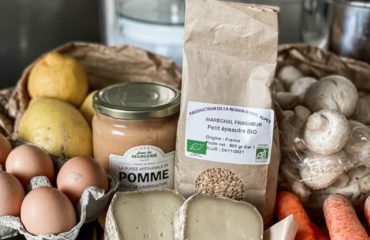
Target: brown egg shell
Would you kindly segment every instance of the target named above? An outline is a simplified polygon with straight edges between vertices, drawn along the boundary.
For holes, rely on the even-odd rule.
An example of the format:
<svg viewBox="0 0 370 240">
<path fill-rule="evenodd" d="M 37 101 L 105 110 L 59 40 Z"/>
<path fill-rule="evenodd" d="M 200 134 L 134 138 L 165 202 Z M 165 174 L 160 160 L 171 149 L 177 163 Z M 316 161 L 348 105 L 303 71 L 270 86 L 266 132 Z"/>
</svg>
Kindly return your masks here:
<svg viewBox="0 0 370 240">
<path fill-rule="evenodd" d="M 61 168 L 57 176 L 57 188 L 68 196 L 72 202 L 75 206 L 79 201 L 84 190 L 89 187 L 96 187 L 102 189 L 107 192 L 109 187 L 108 178 L 104 170 L 100 164 L 94 159 L 89 157 L 74 157 L 66 162 Z"/>
<path fill-rule="evenodd" d="M 25 196 L 25 193 L 23 187 L 16 177 L 4 171 L 0 171 L 0 190 L 1 188 L 0 195 L 0 216 L 4 216 L 8 215 L 13 216 L 19 216 L 22 202 Z"/>
<path fill-rule="evenodd" d="M 8 156 L 12 149 L 11 143 L 10 142 L 5 136 L 0 133 L 0 163 L 3 167 L 5 163 Z"/>
<path fill-rule="evenodd" d="M 51 235 L 35 236 L 27 231 L 21 223 L 19 218 L 12 218 L 0 217 L 0 233 L 5 233 L 10 236 L 15 236 L 17 232 L 23 235 L 29 240 L 38 240 L 42 239 L 47 240 L 64 239 L 68 239 L 72 240 L 76 239 L 83 224 L 90 222 L 96 219 L 100 212 L 106 207 L 116 191 L 117 191 L 119 182 L 115 179 L 108 175 L 110 188 L 109 191 L 104 193 L 103 190 L 93 187 L 85 190 L 78 206 L 77 207 L 78 217 L 79 221 L 70 231 L 58 234 L 59 235 Z M 45 177 L 34 177 L 31 181 L 29 187 L 33 189 L 45 186 L 51 186 L 50 181 Z M 62 159 L 58 158 L 54 158 L 52 159 L 62 164 Z"/>
<path fill-rule="evenodd" d="M 16 177 L 20 180 L 23 186 L 27 186 L 29 183 L 32 177 L 39 176 L 46 176 L 52 183 L 54 179 L 54 165 L 52 160 L 47 152 L 39 147 L 35 145 L 29 144 L 22 144 L 11 151 L 6 161 L 5 165 L 6 171 L 10 173 Z"/>
<path fill-rule="evenodd" d="M 108 175 L 109 182 L 108 186 L 108 190 L 103 191 L 103 190 L 96 187 L 90 187 L 85 190 L 80 202 L 76 207 L 78 213 L 78 217 L 79 221 L 70 231 L 59 234 L 58 233 L 58 237 L 63 237 L 67 239 L 76 239 L 77 236 L 83 224 L 90 222 L 96 219 L 99 214 L 109 203 L 109 201 L 118 188 L 118 181 Z M 14 236 L 14 231 L 18 232 L 26 237 L 31 240 L 37 240 L 41 236 L 35 236 L 27 231 L 22 225 L 19 220 L 13 219 L 2 220 L 4 219 L 0 220 L 5 224 L 0 225 L 0 232 L 3 233 L 3 228 L 7 228 L 12 231 L 12 236 Z M 32 179 L 30 183 L 27 187 L 29 190 L 40 187 L 45 186 L 51 186 L 48 179 L 46 177 L 38 176 Z M 56 172 L 67 162 L 65 158 L 56 156 L 49 154 L 54 164 Z M 27 143 L 17 140 L 11 140 L 12 146 L 16 147 Z M 42 238 L 46 240 L 54 240 L 55 235 L 44 235 Z M 21 227 L 13 229 L 9 229 L 9 225 L 12 228 L 16 225 Z"/>
<path fill-rule="evenodd" d="M 72 204 L 65 194 L 54 188 L 50 187 L 40 187 L 33 190 L 27 194 L 22 204 L 21 211 L 21 220 L 26 230 L 30 233 L 36 235 L 57 234 L 70 231 L 77 223 L 77 219 L 75 210 Z"/>
</svg>

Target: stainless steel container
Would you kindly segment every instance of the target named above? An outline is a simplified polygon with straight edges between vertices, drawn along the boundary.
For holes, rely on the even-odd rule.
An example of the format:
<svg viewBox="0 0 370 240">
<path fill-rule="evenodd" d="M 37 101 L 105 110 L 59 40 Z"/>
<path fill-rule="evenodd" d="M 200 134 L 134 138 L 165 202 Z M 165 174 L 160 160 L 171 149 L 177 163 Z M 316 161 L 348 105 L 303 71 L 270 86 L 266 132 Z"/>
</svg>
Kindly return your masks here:
<svg viewBox="0 0 370 240">
<path fill-rule="evenodd" d="M 365 61 L 370 63 L 370 1 L 356 1 L 334 0 L 332 4 L 332 11 L 331 24 L 329 32 L 329 49 L 337 54 Z"/>
<path fill-rule="evenodd" d="M 328 38 L 329 32 L 328 34 L 329 24 L 329 16 L 331 5 L 330 0 L 302 0 L 302 19 L 301 34 L 303 42 L 323 48 L 327 48 Z"/>
<path fill-rule="evenodd" d="M 271 5 L 277 6 L 280 8 L 279 15 L 279 44 L 286 43 L 293 43 L 301 41 L 301 31 L 302 5 L 301 7 L 302 2 L 307 0 L 227 0 L 230 1 L 234 1 L 241 2 L 258 4 Z"/>
</svg>

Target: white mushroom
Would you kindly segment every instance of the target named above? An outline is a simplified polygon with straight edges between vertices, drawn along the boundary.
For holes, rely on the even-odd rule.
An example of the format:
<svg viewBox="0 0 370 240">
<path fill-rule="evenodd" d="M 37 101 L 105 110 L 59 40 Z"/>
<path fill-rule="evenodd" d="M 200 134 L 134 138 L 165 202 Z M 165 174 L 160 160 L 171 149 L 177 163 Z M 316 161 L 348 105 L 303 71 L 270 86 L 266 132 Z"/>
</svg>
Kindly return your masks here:
<svg viewBox="0 0 370 240">
<path fill-rule="evenodd" d="M 289 92 L 277 92 L 273 94 L 273 97 L 276 102 L 280 108 L 281 108 L 284 110 L 288 109 L 292 109 L 299 104 L 300 101 L 298 96 L 295 95 Z"/>
<path fill-rule="evenodd" d="M 272 82 L 271 90 L 272 88 L 272 92 L 284 92 L 286 91 L 283 84 L 282 83 L 279 79 L 275 78 L 273 84 Z"/>
<path fill-rule="evenodd" d="M 339 188 L 343 188 L 347 186 L 348 186 L 349 183 L 351 179 L 350 178 L 346 173 L 344 173 L 340 175 L 337 180 L 333 183 L 332 187 Z"/>
<path fill-rule="evenodd" d="M 355 112 L 352 117 L 353 119 L 362 123 L 368 125 L 370 124 L 370 95 L 363 95 L 365 96 L 361 96 L 358 101 L 357 104 Z"/>
<path fill-rule="evenodd" d="M 314 191 L 312 191 L 310 199 L 306 204 L 312 207 L 322 207 L 322 203 L 329 194 L 336 193 L 341 194 L 345 196 L 356 206 L 363 206 L 363 202 L 370 193 L 370 168 L 363 167 L 359 167 L 351 170 L 347 173 L 340 176 L 335 183 L 328 188 Z"/>
<path fill-rule="evenodd" d="M 352 203 L 356 204 L 362 204 L 365 199 L 370 193 L 370 168 L 363 167 L 359 167 L 353 169 L 346 174 L 348 176 L 349 180 L 346 185 L 342 186 L 338 186 L 337 182 L 330 187 L 322 191 L 322 195 L 324 192 L 325 194 L 338 193 L 344 195 L 350 199 Z"/>
<path fill-rule="evenodd" d="M 281 174 L 284 176 L 286 180 L 291 191 L 292 191 L 299 196 L 299 197 L 302 201 L 306 201 L 308 200 L 310 195 L 311 195 L 311 191 L 304 183 L 300 181 L 300 176 L 298 170 L 290 159 L 284 159 L 280 167 Z"/>
<path fill-rule="evenodd" d="M 311 75 L 312 69 L 313 71 L 312 67 L 305 63 L 299 63 L 298 65 L 298 69 L 305 75 Z"/>
<path fill-rule="evenodd" d="M 294 111 L 290 110 L 284 110 L 283 113 L 284 118 L 286 118 L 294 115 Z"/>
<path fill-rule="evenodd" d="M 310 115 L 310 111 L 306 107 L 300 106 L 296 106 L 292 115 L 289 115 L 282 120 L 281 125 L 281 130 L 282 148 L 287 151 L 302 151 L 306 149 L 306 146 L 303 141 L 303 131 L 305 127 L 307 120 Z"/>
<path fill-rule="evenodd" d="M 345 168 L 348 163 L 347 157 L 344 151 L 342 151 L 329 155 L 323 155 L 312 152 L 307 152 L 304 157 L 300 167 L 300 175 L 303 182 L 309 187 L 313 189 L 321 189 L 326 188 L 332 185 L 339 177 L 343 173 Z"/>
<path fill-rule="evenodd" d="M 370 176 L 370 168 L 367 168 L 363 166 L 360 167 L 356 168 L 355 168 L 350 171 L 347 173 L 349 177 L 351 182 L 359 181 L 360 180 L 366 177 Z M 370 180 L 369 183 L 370 185 Z M 370 188 L 369 189 L 370 191 Z"/>
<path fill-rule="evenodd" d="M 348 187 L 353 186 L 358 186 L 359 188 L 359 193 L 353 192 L 352 199 L 351 199 L 355 204 L 360 203 L 358 204 L 362 204 L 363 202 L 370 193 L 370 168 L 365 167 L 361 167 L 355 168 L 352 170 L 348 172 L 348 174 L 350 178 L 351 179 L 349 184 Z"/>
<path fill-rule="evenodd" d="M 352 82 L 346 78 L 341 76 L 336 75 L 332 75 L 323 78 L 318 81 L 310 86 L 307 91 L 304 100 L 305 105 L 309 107 L 311 111 L 315 112 L 324 109 L 332 110 L 341 112 L 347 117 L 351 116 L 355 111 L 356 105 L 358 98 L 358 93 L 356 88 Z"/>
<path fill-rule="evenodd" d="M 317 79 L 310 77 L 303 77 L 298 79 L 291 85 L 291 86 L 289 91 L 293 94 L 298 96 L 301 101 L 303 101 L 307 90 L 313 83 L 317 82 Z"/>
<path fill-rule="evenodd" d="M 303 75 L 300 70 L 299 70 L 295 67 L 291 65 L 287 65 L 283 67 L 282 67 L 278 74 L 277 75 L 278 78 L 283 84 L 286 89 L 289 89 L 293 82 L 299 78 L 303 77 Z"/>
<path fill-rule="evenodd" d="M 368 92 L 359 90 L 358 93 L 359 97 L 362 97 L 368 95 Z"/>
<path fill-rule="evenodd" d="M 304 131 L 303 137 L 308 149 L 312 151 L 320 154 L 324 154 L 328 155 L 339 151 L 343 148 L 347 141 L 349 137 L 350 131 L 349 123 L 343 114 L 334 111 L 326 110 L 322 110 L 318 112 L 313 114 L 308 118 Z"/>
<path fill-rule="evenodd" d="M 363 124 L 359 122 L 355 121 L 349 121 L 350 127 L 351 132 L 350 133 L 349 138 L 344 148 L 344 150 L 347 154 L 351 161 L 354 167 L 362 165 L 370 168 L 370 128 Z"/>
</svg>

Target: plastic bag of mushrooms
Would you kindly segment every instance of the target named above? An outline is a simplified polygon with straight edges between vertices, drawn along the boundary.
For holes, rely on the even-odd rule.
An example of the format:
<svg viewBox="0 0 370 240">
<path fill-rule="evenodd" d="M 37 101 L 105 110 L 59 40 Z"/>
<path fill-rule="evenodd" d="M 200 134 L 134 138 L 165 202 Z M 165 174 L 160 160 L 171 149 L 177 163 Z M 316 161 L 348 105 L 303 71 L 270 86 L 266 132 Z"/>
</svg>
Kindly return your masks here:
<svg viewBox="0 0 370 240">
<path fill-rule="evenodd" d="M 273 85 L 273 93 L 277 108 L 281 136 L 280 140 L 282 153 L 282 160 L 280 168 L 280 187 L 289 189 L 299 196 L 307 208 L 321 208 L 323 200 L 329 193 L 340 193 L 348 197 L 354 205 L 360 206 L 370 193 L 370 65 L 347 58 L 342 58 L 330 53 L 314 47 L 305 45 L 282 45 L 279 50 L 278 67 L 275 81 Z"/>
</svg>

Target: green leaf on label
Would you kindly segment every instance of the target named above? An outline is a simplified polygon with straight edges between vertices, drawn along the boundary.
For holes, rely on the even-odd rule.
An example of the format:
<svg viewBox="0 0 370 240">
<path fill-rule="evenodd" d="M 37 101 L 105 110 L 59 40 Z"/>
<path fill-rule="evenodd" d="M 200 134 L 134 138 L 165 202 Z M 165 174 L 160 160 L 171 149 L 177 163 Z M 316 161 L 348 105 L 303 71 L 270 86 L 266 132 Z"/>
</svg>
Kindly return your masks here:
<svg viewBox="0 0 370 240">
<path fill-rule="evenodd" d="M 199 141 L 195 140 L 187 139 L 187 151 L 193 153 L 199 154 L 206 155 L 207 149 L 207 142 Z"/>
</svg>

